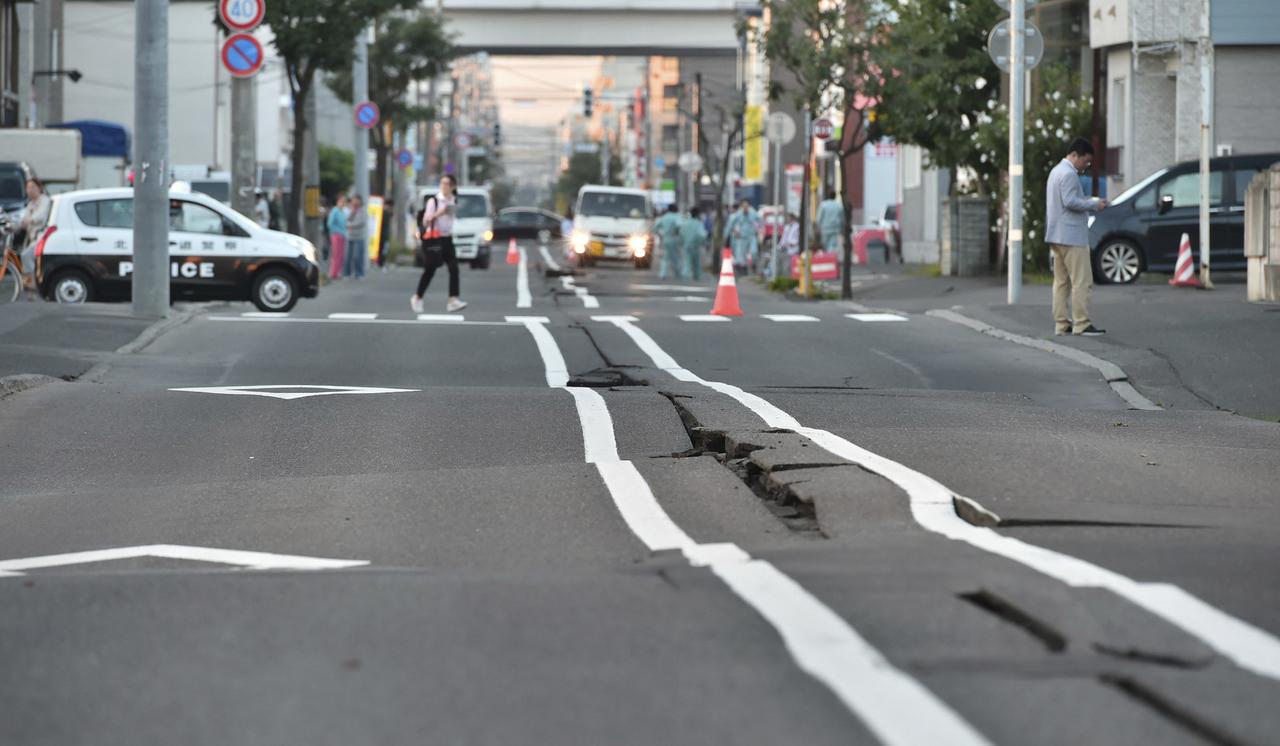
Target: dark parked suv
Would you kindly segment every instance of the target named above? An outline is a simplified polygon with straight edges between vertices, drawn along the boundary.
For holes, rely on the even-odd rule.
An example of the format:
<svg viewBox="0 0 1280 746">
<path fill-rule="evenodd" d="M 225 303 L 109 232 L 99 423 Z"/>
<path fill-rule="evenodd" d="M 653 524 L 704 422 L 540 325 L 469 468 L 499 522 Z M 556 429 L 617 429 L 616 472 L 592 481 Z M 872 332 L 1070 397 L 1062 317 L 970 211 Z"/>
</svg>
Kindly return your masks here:
<svg viewBox="0 0 1280 746">
<path fill-rule="evenodd" d="M 1090 219 L 1090 241 L 1095 277 L 1100 282 L 1132 284 L 1143 271 L 1173 272 L 1182 233 L 1189 234 L 1197 268 L 1199 264 L 1199 162 L 1190 161 L 1160 170 L 1122 193 L 1105 209 Z M 1210 189 L 1210 239 L 1211 267 L 1223 270 L 1243 270 L 1246 266 L 1243 250 L 1244 238 L 1244 193 L 1255 174 L 1280 160 L 1280 153 L 1215 158 L 1211 160 Z"/>
</svg>

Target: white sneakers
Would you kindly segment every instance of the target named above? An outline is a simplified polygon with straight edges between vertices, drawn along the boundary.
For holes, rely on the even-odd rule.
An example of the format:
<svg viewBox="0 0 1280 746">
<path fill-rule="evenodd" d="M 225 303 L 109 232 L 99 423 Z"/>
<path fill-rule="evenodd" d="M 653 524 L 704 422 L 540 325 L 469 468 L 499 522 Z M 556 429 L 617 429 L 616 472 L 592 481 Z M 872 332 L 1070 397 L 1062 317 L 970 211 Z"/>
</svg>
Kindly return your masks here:
<svg viewBox="0 0 1280 746">
<path fill-rule="evenodd" d="M 469 305 L 464 301 L 458 298 L 452 298 L 447 301 L 446 310 L 451 313 L 458 311 Z M 422 313 L 424 309 L 423 299 L 415 295 L 411 297 L 410 302 L 411 310 L 415 313 Z"/>
</svg>

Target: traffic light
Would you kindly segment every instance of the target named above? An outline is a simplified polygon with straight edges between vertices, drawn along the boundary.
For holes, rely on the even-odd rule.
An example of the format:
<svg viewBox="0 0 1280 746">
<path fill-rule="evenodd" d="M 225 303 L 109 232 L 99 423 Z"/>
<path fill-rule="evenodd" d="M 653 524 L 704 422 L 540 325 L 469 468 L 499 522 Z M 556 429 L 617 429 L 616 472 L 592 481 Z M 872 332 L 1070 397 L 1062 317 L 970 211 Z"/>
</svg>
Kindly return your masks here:
<svg viewBox="0 0 1280 746">
<path fill-rule="evenodd" d="M 589 86 L 585 86 L 583 90 L 583 116 L 589 119 L 593 116 L 593 89 Z"/>
<path fill-rule="evenodd" d="M 493 126 L 493 145 L 496 149 L 501 146 L 501 127 L 500 123 L 495 122 Z"/>
</svg>

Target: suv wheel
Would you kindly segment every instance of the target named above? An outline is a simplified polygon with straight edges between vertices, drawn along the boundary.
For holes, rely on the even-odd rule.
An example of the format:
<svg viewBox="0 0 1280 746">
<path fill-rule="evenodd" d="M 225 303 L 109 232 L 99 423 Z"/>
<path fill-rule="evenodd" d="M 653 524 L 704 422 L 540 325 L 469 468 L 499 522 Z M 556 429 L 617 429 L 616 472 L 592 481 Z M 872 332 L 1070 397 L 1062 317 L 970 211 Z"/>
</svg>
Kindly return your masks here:
<svg viewBox="0 0 1280 746">
<path fill-rule="evenodd" d="M 1095 271 L 1104 282 L 1111 284 L 1132 284 L 1141 273 L 1143 264 L 1140 250 L 1133 244 L 1124 240 L 1110 240 L 1105 242 L 1095 257 Z"/>
<path fill-rule="evenodd" d="M 278 268 L 269 268 L 260 272 L 254 281 L 251 300 L 258 310 L 264 312 L 287 312 L 293 308 L 298 299 L 298 283 L 289 271 Z"/>
<path fill-rule="evenodd" d="M 87 274 L 79 270 L 66 270 L 56 276 L 50 286 L 49 295 L 54 302 L 69 304 L 81 304 L 91 301 L 93 293 L 91 282 Z"/>
</svg>

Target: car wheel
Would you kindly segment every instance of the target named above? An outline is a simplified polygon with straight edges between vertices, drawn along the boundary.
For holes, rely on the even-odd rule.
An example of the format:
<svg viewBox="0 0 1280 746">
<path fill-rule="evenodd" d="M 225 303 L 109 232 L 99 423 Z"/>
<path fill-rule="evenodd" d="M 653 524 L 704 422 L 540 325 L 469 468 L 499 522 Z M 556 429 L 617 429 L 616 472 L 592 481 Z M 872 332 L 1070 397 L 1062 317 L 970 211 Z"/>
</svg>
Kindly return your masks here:
<svg viewBox="0 0 1280 746">
<path fill-rule="evenodd" d="M 296 304 L 298 297 L 298 283 L 291 273 L 286 270 L 277 268 L 268 268 L 258 273 L 253 286 L 251 300 L 259 311 L 281 313 L 290 311 Z"/>
<path fill-rule="evenodd" d="M 93 294 L 92 283 L 87 274 L 81 270 L 64 270 L 56 276 L 50 285 L 49 295 L 51 299 L 58 303 L 73 304 L 82 304 L 92 300 Z"/>
<path fill-rule="evenodd" d="M 1108 240 L 1097 253 L 1095 260 L 1095 271 L 1102 281 L 1111 284 L 1132 284 L 1141 273 L 1143 264 L 1140 250 L 1133 244 L 1126 240 Z"/>
</svg>

